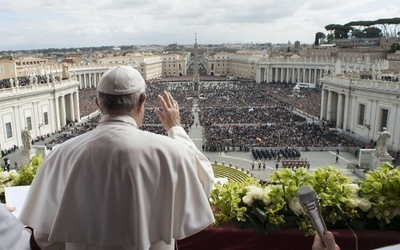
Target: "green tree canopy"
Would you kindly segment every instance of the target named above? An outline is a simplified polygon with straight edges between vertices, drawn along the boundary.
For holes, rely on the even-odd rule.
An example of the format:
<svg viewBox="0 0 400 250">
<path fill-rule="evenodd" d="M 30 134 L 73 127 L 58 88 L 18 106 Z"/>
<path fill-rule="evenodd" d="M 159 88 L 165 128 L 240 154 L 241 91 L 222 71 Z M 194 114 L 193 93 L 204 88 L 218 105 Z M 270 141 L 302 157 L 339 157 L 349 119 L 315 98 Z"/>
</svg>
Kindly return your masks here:
<svg viewBox="0 0 400 250">
<path fill-rule="evenodd" d="M 351 29 L 352 31 L 352 27 L 338 24 L 331 24 L 326 26 L 325 25 L 325 29 L 333 34 L 334 38 L 337 39 L 341 39 L 348 38 L 348 34 Z"/>
<path fill-rule="evenodd" d="M 400 22 L 400 18 L 398 17 L 394 17 L 396 18 L 386 18 L 370 21 L 352 21 L 344 25 L 345 26 L 351 27 L 353 29 L 364 30 L 370 27 L 374 27 L 380 29 L 381 31 L 381 35 L 376 37 L 397 37 L 398 35 L 398 29 Z M 380 35 L 376 33 L 375 33 L 375 35 Z"/>
<path fill-rule="evenodd" d="M 314 45 L 318 46 L 319 45 L 323 43 L 323 41 L 325 38 L 326 37 L 324 33 L 322 32 L 317 32 L 315 35 L 315 40 Z"/>
</svg>

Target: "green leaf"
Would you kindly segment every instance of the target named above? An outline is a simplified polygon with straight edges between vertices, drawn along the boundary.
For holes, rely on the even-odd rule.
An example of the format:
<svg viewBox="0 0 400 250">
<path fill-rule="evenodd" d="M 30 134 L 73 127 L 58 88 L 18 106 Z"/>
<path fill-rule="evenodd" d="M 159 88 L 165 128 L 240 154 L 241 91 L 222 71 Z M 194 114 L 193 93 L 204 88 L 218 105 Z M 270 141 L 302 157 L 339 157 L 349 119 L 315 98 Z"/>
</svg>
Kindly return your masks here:
<svg viewBox="0 0 400 250">
<path fill-rule="evenodd" d="M 256 208 L 251 211 L 251 215 L 252 213 L 258 221 L 260 221 L 261 224 L 265 223 L 266 219 L 267 221 L 267 216 L 264 211 L 259 208 Z"/>
</svg>

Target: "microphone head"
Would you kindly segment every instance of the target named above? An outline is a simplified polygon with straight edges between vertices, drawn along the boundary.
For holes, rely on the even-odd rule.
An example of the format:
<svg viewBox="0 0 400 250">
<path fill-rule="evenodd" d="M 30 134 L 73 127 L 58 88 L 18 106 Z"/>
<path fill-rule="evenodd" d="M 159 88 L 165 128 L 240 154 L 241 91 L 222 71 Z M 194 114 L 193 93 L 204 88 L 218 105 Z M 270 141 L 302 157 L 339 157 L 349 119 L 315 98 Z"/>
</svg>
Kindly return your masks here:
<svg viewBox="0 0 400 250">
<path fill-rule="evenodd" d="M 307 185 L 302 185 L 297 191 L 297 197 L 299 201 L 301 204 L 305 204 L 310 203 L 316 200 L 317 200 L 317 195 L 314 189 Z"/>
</svg>

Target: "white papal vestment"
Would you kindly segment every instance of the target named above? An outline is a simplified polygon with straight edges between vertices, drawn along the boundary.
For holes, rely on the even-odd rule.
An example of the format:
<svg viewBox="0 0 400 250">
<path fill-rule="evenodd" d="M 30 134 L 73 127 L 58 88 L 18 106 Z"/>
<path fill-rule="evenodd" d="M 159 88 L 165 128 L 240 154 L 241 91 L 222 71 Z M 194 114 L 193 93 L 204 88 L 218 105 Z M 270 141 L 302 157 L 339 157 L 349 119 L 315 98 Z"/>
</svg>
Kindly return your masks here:
<svg viewBox="0 0 400 250">
<path fill-rule="evenodd" d="M 182 239 L 200 231 L 212 223 L 214 219 L 208 200 L 208 196 L 213 184 L 214 176 L 210 162 L 195 146 L 181 126 L 169 128 L 168 137 L 147 132 L 136 128 L 136 121 L 129 116 L 105 115 L 94 130 L 65 142 L 50 153 L 42 164 L 32 184 L 20 218 L 23 223 L 34 228 L 39 246 L 49 245 L 49 249 L 57 249 L 65 245 L 65 249 L 125 249 L 146 250 L 157 242 L 164 242 L 172 245 L 169 249 L 173 249 L 173 239 Z"/>
</svg>

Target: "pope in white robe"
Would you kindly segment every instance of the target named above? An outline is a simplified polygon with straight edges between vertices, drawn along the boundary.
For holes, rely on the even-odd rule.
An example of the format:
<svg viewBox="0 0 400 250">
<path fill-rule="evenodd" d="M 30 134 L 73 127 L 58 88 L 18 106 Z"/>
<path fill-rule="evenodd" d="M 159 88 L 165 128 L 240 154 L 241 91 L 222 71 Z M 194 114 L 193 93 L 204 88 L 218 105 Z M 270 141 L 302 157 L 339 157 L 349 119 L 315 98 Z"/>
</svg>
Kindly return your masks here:
<svg viewBox="0 0 400 250">
<path fill-rule="evenodd" d="M 140 130 L 146 96 L 143 90 L 138 104 L 130 114 L 117 114 L 107 111 L 100 102 L 99 106 L 103 116 L 96 129 L 87 133 L 67 141 L 51 152 L 43 162 L 32 184 L 20 216 L 21 222 L 34 228 L 37 242 L 44 249 L 122 249 L 127 250 L 174 249 L 174 241 L 193 235 L 213 223 L 214 219 L 208 200 L 213 183 L 214 177 L 210 162 L 195 146 L 179 123 L 179 106 L 168 92 L 158 97 L 163 110 L 157 112 L 169 137 Z M 98 86 L 98 92 L 114 95 L 138 92 L 144 81 L 133 68 L 126 66 L 118 66 L 105 73 Z"/>
</svg>

